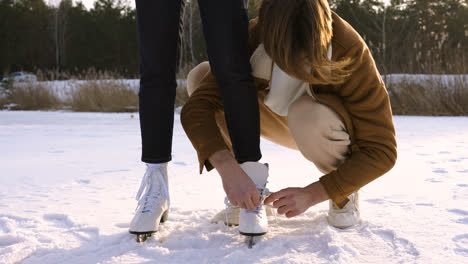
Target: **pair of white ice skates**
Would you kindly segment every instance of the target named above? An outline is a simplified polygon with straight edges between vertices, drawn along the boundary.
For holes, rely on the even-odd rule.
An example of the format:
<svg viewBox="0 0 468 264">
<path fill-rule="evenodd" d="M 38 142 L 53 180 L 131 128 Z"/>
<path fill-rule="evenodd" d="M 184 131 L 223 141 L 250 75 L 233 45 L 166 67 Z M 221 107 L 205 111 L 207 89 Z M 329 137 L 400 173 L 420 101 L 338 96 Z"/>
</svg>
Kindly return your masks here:
<svg viewBox="0 0 468 264">
<path fill-rule="evenodd" d="M 129 232 L 137 235 L 137 242 L 143 242 L 154 233 L 158 230 L 159 224 L 167 220 L 170 203 L 169 198 L 167 170 L 167 164 L 157 167 L 148 167 L 143 179 L 137 195 L 138 205 L 135 215 L 130 225 Z M 253 210 L 242 209 L 232 205 L 228 205 L 226 209 L 219 213 L 213 218 L 212 222 L 217 222 L 221 221 L 228 225 L 238 225 L 240 234 L 250 237 L 262 236 L 268 232 L 268 220 L 266 208 L 263 204 L 263 200 L 267 194 L 266 185 L 268 177 L 268 166 L 257 162 L 244 162 L 241 167 L 256 185 L 260 195 L 261 204 Z M 350 200 L 343 209 L 338 208 L 334 203 L 330 201 L 330 206 L 328 220 L 331 225 L 340 228 L 346 228 L 358 224 L 360 220 L 358 201 L 358 195 L 356 191 L 348 197 Z"/>
<path fill-rule="evenodd" d="M 135 215 L 130 225 L 129 232 L 137 235 L 137 242 L 143 242 L 158 230 L 159 224 L 167 220 L 169 205 L 168 177 L 167 176 L 167 166 L 159 167 L 148 167 L 143 179 L 137 195 L 138 204 Z M 260 195 L 261 205 L 250 211 L 245 209 L 239 210 L 237 220 L 232 224 L 239 225 L 239 230 L 242 235 L 253 237 L 263 235 L 267 232 L 268 226 L 268 221 L 263 202 L 268 174 L 268 166 L 257 162 L 247 162 L 240 165 L 251 178 L 256 185 Z"/>
</svg>

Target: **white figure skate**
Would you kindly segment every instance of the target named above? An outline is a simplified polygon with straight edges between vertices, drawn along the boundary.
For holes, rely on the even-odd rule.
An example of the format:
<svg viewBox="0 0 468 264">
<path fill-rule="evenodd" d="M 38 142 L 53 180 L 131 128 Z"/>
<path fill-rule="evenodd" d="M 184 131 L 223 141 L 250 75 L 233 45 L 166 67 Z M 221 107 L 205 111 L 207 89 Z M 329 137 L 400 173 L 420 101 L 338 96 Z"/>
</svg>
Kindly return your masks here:
<svg viewBox="0 0 468 264">
<path fill-rule="evenodd" d="M 168 211 L 170 204 L 168 187 L 167 164 L 165 164 L 160 167 L 148 167 L 144 176 L 139 190 L 136 199 L 139 200 L 135 215 L 130 225 L 129 233 L 137 235 L 137 242 L 141 243 L 147 240 L 154 233 L 158 231 L 159 224 L 166 221 L 168 216 Z"/>
<path fill-rule="evenodd" d="M 230 226 L 239 226 L 239 222 L 240 212 L 241 208 L 237 206 L 232 205 L 226 197 L 225 201 L 226 209 L 223 210 L 217 213 L 211 220 L 211 222 L 216 224 L 222 221 L 225 225 Z M 274 219 L 276 219 L 276 213 L 274 208 L 270 205 L 264 205 L 267 215 L 267 216 L 269 220 Z M 266 190 L 264 194 L 265 199 L 269 194 L 268 190 Z"/>
<path fill-rule="evenodd" d="M 252 179 L 256 186 L 260 196 L 260 205 L 253 210 L 241 209 L 239 219 L 239 230 L 240 234 L 246 236 L 249 248 L 250 248 L 264 235 L 268 232 L 268 219 L 263 201 L 266 193 L 266 186 L 268 175 L 268 165 L 255 162 L 245 162 L 240 165 L 247 175 Z"/>
</svg>

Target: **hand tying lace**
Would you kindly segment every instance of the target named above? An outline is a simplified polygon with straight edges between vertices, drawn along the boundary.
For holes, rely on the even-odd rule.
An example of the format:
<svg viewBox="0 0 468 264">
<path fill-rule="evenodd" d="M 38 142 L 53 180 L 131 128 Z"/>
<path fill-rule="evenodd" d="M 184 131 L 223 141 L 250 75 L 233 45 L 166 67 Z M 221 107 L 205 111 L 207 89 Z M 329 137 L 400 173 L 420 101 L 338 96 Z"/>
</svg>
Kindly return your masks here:
<svg viewBox="0 0 468 264">
<path fill-rule="evenodd" d="M 268 188 L 257 185 L 256 186 L 260 196 L 260 204 L 254 209 L 253 210 L 249 210 L 245 209 L 247 213 L 256 214 L 260 217 L 262 216 L 260 213 L 261 206 L 266 206 L 271 208 L 274 213 L 275 217 L 275 221 L 277 221 L 277 217 L 276 212 L 273 207 L 272 205 L 264 205 L 263 202 L 265 198 L 271 194 L 271 193 Z M 229 226 L 228 213 L 227 215 L 228 209 L 228 207 L 232 205 L 229 200 L 226 196 L 224 202 L 226 207 L 225 212 L 226 221 L 226 225 Z"/>
</svg>

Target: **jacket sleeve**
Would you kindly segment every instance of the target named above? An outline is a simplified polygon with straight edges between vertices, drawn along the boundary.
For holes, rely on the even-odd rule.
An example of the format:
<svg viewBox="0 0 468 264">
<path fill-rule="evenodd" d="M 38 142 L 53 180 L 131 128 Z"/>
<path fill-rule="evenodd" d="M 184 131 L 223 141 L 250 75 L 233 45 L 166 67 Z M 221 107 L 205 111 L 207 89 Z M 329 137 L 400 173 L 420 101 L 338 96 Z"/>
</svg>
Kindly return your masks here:
<svg viewBox="0 0 468 264">
<path fill-rule="evenodd" d="M 334 171 L 321 177 L 320 181 L 335 204 L 342 208 L 348 201 L 347 196 L 387 172 L 394 166 L 397 157 L 395 132 L 389 98 L 387 91 L 368 48 L 362 40 L 349 49 L 346 55 L 355 58 L 356 68 L 346 82 L 336 91 L 343 100 L 343 104 L 351 118 L 354 136 L 352 139 L 351 154 L 349 158 Z"/>
</svg>

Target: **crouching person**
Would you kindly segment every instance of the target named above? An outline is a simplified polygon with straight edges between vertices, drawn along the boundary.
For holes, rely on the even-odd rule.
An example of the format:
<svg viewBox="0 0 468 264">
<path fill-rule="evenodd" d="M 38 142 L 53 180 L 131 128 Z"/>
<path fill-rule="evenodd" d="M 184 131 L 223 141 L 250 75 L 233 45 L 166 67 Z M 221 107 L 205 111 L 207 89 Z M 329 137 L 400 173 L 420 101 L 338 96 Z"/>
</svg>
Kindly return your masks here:
<svg viewBox="0 0 468 264">
<path fill-rule="evenodd" d="M 270 204 L 286 217 L 294 217 L 303 213 L 309 208 L 328 199 L 330 204 L 328 219 L 330 224 L 339 228 L 346 228 L 359 223 L 358 190 L 370 182 L 383 175 L 393 167 L 397 157 L 395 133 L 388 94 L 368 48 L 362 38 L 347 22 L 331 11 L 326 0 L 264 0 L 261 4 L 258 17 L 250 22 L 249 33 L 249 47 L 251 55 L 252 74 L 255 78 L 260 110 L 260 128 L 262 137 L 285 147 L 298 150 L 324 174 L 319 180 L 301 188 L 286 188 L 270 195 L 263 203 Z M 231 145 L 224 118 L 222 101 L 208 63 L 204 62 L 192 70 L 188 77 L 187 86 L 190 97 L 182 111 L 181 120 L 185 130 L 198 154 L 201 174 L 204 166 L 208 170 L 216 168 L 224 180 L 224 175 L 239 169 L 237 164 L 231 165 L 230 170 L 218 164 L 233 164 L 234 159 L 231 153 Z M 237 207 L 227 208 L 230 215 L 238 216 Z M 223 182 L 225 191 L 231 188 Z M 224 213 L 218 216 L 222 221 Z"/>
</svg>

